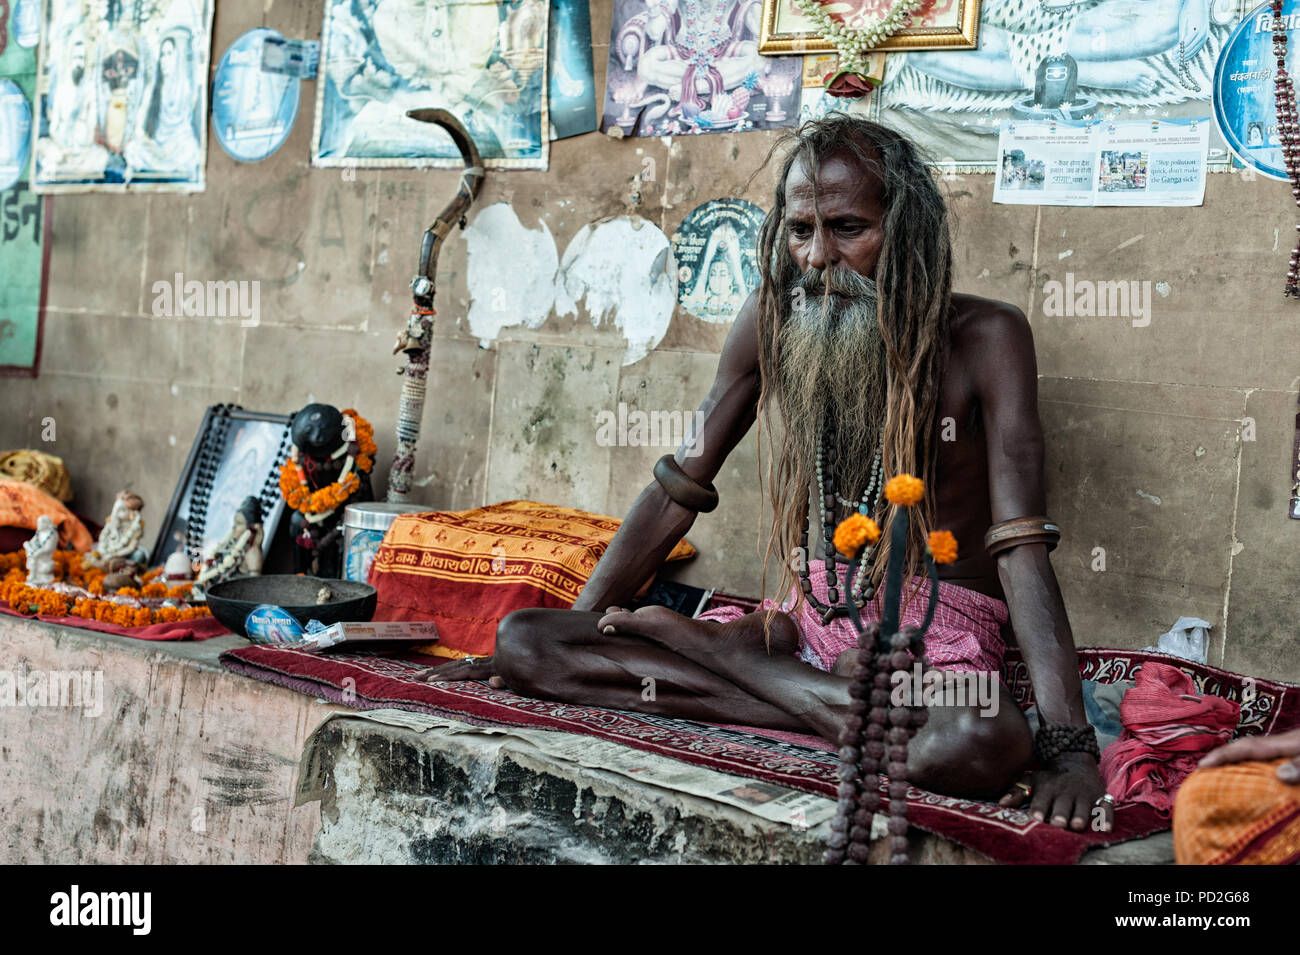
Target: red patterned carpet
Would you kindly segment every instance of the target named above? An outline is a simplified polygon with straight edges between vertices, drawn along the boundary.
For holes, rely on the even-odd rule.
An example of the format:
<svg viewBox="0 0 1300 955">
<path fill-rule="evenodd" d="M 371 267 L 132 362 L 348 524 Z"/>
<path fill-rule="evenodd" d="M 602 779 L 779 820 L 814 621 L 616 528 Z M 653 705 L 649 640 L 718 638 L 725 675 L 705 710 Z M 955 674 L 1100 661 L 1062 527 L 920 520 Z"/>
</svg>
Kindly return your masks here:
<svg viewBox="0 0 1300 955">
<path fill-rule="evenodd" d="M 310 653 L 264 646 L 252 646 L 224 653 L 220 661 L 231 671 L 362 709 L 393 707 L 449 716 L 472 724 L 513 726 L 585 734 L 715 770 L 833 797 L 837 787 L 837 759 L 832 747 L 819 738 L 530 699 L 477 682 L 430 684 L 412 680 L 412 673 L 439 662 L 432 657 L 410 654 Z M 1004 809 L 992 803 L 944 797 L 915 787 L 909 794 L 909 819 L 915 826 L 982 853 L 997 862 L 1013 864 L 1071 864 L 1089 847 L 1126 841 L 1168 828 L 1168 822 L 1145 805 L 1120 805 L 1116 810 L 1114 832 L 1073 834 L 1033 820 L 1024 811 Z M 1078 650 L 1082 677 L 1105 683 L 1131 679 L 1148 659 L 1176 664 L 1193 678 L 1199 690 L 1241 701 L 1244 678 L 1212 667 L 1193 664 L 1160 654 L 1098 649 Z M 1300 724 L 1300 687 L 1255 680 L 1253 701 L 1243 705 L 1240 733 L 1276 732 Z M 1015 651 L 1010 651 L 1004 670 L 1006 682 L 1023 708 L 1033 703 L 1026 668 Z"/>
</svg>

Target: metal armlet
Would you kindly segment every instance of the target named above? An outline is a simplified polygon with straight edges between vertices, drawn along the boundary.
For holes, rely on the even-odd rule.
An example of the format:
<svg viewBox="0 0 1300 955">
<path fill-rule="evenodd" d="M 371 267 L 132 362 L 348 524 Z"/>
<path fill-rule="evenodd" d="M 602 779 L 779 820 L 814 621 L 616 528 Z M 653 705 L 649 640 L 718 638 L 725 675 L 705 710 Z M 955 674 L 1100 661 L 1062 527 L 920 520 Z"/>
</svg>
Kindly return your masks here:
<svg viewBox="0 0 1300 955">
<path fill-rule="evenodd" d="M 1056 548 L 1061 535 L 1060 526 L 1045 516 L 1032 516 L 1012 519 L 995 524 L 989 528 L 984 539 L 984 544 L 990 557 L 995 557 L 1003 551 L 1028 543 L 1045 543 L 1049 552 Z"/>
<path fill-rule="evenodd" d="M 673 454 L 666 454 L 656 462 L 653 472 L 655 478 L 666 493 L 677 504 L 700 513 L 706 513 L 715 509 L 719 501 L 718 493 L 711 483 L 702 484 L 692 478 L 683 471 L 676 461 Z"/>
</svg>

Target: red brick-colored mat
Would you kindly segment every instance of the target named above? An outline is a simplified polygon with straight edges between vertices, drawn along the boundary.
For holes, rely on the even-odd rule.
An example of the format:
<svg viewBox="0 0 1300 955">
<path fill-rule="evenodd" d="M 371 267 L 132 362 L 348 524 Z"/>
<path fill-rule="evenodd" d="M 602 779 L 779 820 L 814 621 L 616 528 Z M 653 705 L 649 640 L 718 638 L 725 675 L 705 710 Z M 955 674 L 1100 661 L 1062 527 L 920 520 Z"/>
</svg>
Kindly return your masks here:
<svg viewBox="0 0 1300 955">
<path fill-rule="evenodd" d="M 361 709 L 393 707 L 448 716 L 474 724 L 515 726 L 588 735 L 715 770 L 833 797 L 837 787 L 837 756 L 829 744 L 816 738 L 532 699 L 479 682 L 432 684 L 415 681 L 412 674 L 438 662 L 422 654 L 313 653 L 265 646 L 253 646 L 223 653 L 220 661 L 231 671 Z M 1071 864 L 1089 847 L 1117 843 L 1167 829 L 1168 821 L 1145 805 L 1120 805 L 1115 812 L 1115 829 L 1108 833 L 1071 833 L 1035 821 L 1026 813 L 979 801 L 946 797 L 913 787 L 908 796 L 911 824 L 981 853 L 998 862 L 1014 864 Z M 1082 676 L 1102 682 L 1131 679 L 1145 660 L 1156 659 L 1182 667 L 1201 690 L 1241 701 L 1245 677 L 1159 654 L 1089 648 L 1078 652 Z M 1300 687 L 1254 680 L 1252 702 L 1243 705 L 1241 733 L 1274 732 L 1300 724 Z M 1014 650 L 1009 652 L 1003 675 L 1020 705 L 1033 703 L 1024 663 Z"/>
</svg>

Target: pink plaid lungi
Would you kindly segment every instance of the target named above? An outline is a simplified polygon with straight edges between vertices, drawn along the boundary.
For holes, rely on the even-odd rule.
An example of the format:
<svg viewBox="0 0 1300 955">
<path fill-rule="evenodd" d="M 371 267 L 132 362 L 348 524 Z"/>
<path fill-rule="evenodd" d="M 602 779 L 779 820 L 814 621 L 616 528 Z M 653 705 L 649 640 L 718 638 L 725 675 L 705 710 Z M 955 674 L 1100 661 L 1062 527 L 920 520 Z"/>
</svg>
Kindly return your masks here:
<svg viewBox="0 0 1300 955">
<path fill-rule="evenodd" d="M 1008 620 L 1008 608 L 1002 600 L 940 580 L 938 594 L 939 602 L 925 640 L 927 658 L 935 667 L 953 671 L 1000 672 L 1005 649 L 1000 627 Z M 805 600 L 795 620 L 801 634 L 798 653 L 800 659 L 824 671 L 830 671 L 839 655 L 845 650 L 857 645 L 857 633 L 848 617 L 837 617 L 827 626 L 811 604 Z M 903 625 L 921 626 L 929 598 L 930 584 L 928 579 L 913 577 L 904 584 L 903 593 L 906 605 L 901 614 Z M 819 560 L 809 573 L 813 592 L 824 606 L 828 601 L 825 565 Z M 702 612 L 697 619 L 728 622 L 745 615 L 744 609 L 733 606 L 725 606 Z M 864 622 L 880 619 L 884 593 L 878 593 L 864 608 L 859 616 Z M 798 591 L 793 589 L 785 601 L 764 600 L 759 609 L 789 613 Z M 846 564 L 837 564 L 841 596 L 844 592 Z M 919 580 L 922 588 L 907 599 Z"/>
</svg>

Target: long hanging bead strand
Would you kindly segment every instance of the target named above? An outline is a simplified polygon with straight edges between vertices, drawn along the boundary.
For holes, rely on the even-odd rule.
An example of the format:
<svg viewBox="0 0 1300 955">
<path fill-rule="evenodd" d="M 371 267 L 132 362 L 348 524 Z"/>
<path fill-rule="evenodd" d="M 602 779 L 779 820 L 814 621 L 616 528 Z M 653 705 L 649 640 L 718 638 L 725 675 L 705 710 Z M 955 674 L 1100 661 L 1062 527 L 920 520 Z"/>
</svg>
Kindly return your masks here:
<svg viewBox="0 0 1300 955">
<path fill-rule="evenodd" d="M 1274 42 L 1273 47 L 1278 66 L 1275 77 L 1275 99 L 1279 133 L 1285 165 L 1292 188 L 1293 197 L 1300 206 L 1300 139 L 1294 86 L 1286 68 L 1287 43 L 1286 20 L 1282 14 L 1283 0 L 1272 0 Z M 1298 274 L 1300 270 L 1300 236 L 1290 258 L 1284 297 L 1300 297 Z M 1300 223 L 1296 228 L 1300 234 Z"/>
<path fill-rule="evenodd" d="M 884 708 L 875 705 L 882 691 L 888 699 L 887 685 L 883 689 L 874 667 L 879 624 L 867 625 L 859 635 L 854 667 L 851 673 L 849 710 L 841 737 L 838 802 L 837 811 L 824 859 L 825 864 L 864 864 L 868 861 L 871 825 L 880 803 L 880 762 L 885 754 L 884 743 L 886 728 L 878 719 Z"/>
</svg>

